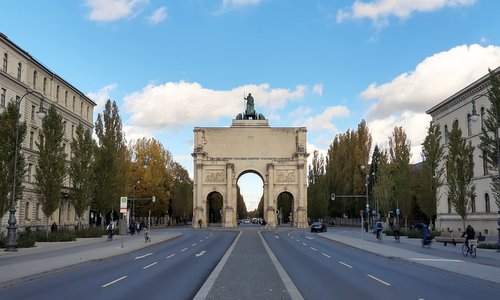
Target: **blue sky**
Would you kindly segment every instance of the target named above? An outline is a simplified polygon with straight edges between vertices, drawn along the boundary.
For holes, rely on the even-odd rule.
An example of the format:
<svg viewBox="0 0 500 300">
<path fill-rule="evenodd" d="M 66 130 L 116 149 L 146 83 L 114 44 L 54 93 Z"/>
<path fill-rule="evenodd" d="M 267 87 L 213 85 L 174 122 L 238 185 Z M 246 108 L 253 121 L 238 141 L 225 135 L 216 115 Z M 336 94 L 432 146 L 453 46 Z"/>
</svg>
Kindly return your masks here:
<svg viewBox="0 0 500 300">
<path fill-rule="evenodd" d="M 101 113 L 105 101 L 110 98 L 118 103 L 128 141 L 143 136 L 156 138 L 192 173 L 192 143 L 194 126 L 229 126 L 233 118 L 243 110 L 243 94 L 251 92 L 255 99 L 256 110 L 267 117 L 272 127 L 306 126 L 308 130 L 308 152 L 326 150 L 336 134 L 355 128 L 362 119 L 366 120 L 374 141 L 381 147 L 387 147 L 387 140 L 395 126 L 403 126 L 411 142 L 414 163 L 420 160 L 420 150 L 430 118 L 425 111 L 487 73 L 488 68 L 500 67 L 500 1 L 484 0 L 365 0 L 361 1 L 343 0 L 81 0 L 62 1 L 41 0 L 4 1 L 0 15 L 0 31 L 54 72 L 65 79 L 98 103 L 94 113 Z M 240 182 L 247 206 L 254 209 L 261 193 L 255 186 L 263 183 L 255 176 Z"/>
</svg>

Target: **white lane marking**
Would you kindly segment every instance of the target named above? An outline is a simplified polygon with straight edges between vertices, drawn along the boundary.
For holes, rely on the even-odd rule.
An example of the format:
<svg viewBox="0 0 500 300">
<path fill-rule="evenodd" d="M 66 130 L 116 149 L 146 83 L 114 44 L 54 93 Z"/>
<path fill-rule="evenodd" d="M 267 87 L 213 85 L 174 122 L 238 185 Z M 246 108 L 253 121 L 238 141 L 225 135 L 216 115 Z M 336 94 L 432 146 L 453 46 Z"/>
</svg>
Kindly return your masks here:
<svg viewBox="0 0 500 300">
<path fill-rule="evenodd" d="M 144 258 L 153 254 L 154 253 L 147 253 L 147 254 L 140 256 L 135 257 L 134 260 L 140 259 Z"/>
<path fill-rule="evenodd" d="M 200 243 L 204 241 L 202 238 L 200 241 L 199 239 L 199 243 Z"/>
<path fill-rule="evenodd" d="M 305 237 L 308 239 L 313 240 L 315 238 L 308 236 Z"/>
<path fill-rule="evenodd" d="M 183 252 L 187 250 L 189 248 L 185 248 L 180 251 Z"/>
<path fill-rule="evenodd" d="M 115 280 L 101 286 L 103 288 L 104 288 L 113 284 L 127 278 L 127 276 L 123 276 Z"/>
<path fill-rule="evenodd" d="M 302 245 L 307 246 L 309 245 L 305 243 L 301 243 L 303 244 Z"/>
<path fill-rule="evenodd" d="M 196 254 L 196 258 L 197 257 L 204 255 L 207 251 L 204 250 L 202 251 L 201 252 Z"/>
<path fill-rule="evenodd" d="M 157 264 L 157 262 L 153 262 L 155 263 L 152 263 L 148 265 L 143 267 L 142 269 L 146 269 L 152 266 Z"/>
<path fill-rule="evenodd" d="M 192 243 L 192 247 L 196 246 L 197 244 L 198 243 L 194 243 L 193 245 Z"/>
<path fill-rule="evenodd" d="M 279 236 L 275 236 L 277 235 L 273 236 L 277 239 L 279 239 Z"/>
<path fill-rule="evenodd" d="M 166 257 L 166 259 L 168 259 L 176 255 L 174 254 L 172 254 Z"/>
<path fill-rule="evenodd" d="M 311 247 L 309 248 L 314 251 L 319 251 L 315 248 Z"/>
<path fill-rule="evenodd" d="M 433 261 L 450 262 L 464 262 L 463 260 L 451 259 L 438 259 L 430 258 L 409 258 L 410 260 L 421 261 Z"/>
<path fill-rule="evenodd" d="M 204 238 L 206 239 L 204 240 L 206 240 L 210 237 L 208 236 Z"/>
<path fill-rule="evenodd" d="M 339 261 L 337 262 L 349 268 L 353 269 L 353 267 L 352 266 L 341 261 Z"/>
<path fill-rule="evenodd" d="M 367 274 L 367 276 L 375 280 L 388 286 L 392 285 L 384 281 L 369 274 Z"/>
<path fill-rule="evenodd" d="M 300 240 L 298 239 L 294 239 L 298 242 L 300 242 Z"/>
<path fill-rule="evenodd" d="M 332 257 L 324 253 L 322 253 L 322 255 L 328 258 L 330 258 Z"/>
</svg>

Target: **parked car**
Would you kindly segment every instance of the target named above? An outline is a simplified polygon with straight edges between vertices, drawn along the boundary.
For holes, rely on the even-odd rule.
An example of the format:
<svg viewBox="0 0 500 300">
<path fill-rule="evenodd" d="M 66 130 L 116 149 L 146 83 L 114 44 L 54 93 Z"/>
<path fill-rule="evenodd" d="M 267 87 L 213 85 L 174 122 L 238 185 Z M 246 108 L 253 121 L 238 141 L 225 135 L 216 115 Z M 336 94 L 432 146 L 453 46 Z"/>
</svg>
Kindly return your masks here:
<svg viewBox="0 0 500 300">
<path fill-rule="evenodd" d="M 322 222 L 315 222 L 313 223 L 312 224 L 310 228 L 312 233 L 313 232 L 326 232 L 327 230 L 327 225 Z"/>
</svg>

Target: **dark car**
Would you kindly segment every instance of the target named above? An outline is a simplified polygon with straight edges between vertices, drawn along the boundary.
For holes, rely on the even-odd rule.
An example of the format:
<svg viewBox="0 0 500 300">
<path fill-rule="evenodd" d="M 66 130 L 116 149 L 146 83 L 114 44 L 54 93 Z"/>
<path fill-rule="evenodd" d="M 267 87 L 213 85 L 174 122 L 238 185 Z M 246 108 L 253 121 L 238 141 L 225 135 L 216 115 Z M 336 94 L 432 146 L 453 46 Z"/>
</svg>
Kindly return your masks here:
<svg viewBox="0 0 500 300">
<path fill-rule="evenodd" d="M 326 232 L 327 230 L 327 226 L 322 222 L 313 222 L 311 226 L 311 232 Z"/>
</svg>

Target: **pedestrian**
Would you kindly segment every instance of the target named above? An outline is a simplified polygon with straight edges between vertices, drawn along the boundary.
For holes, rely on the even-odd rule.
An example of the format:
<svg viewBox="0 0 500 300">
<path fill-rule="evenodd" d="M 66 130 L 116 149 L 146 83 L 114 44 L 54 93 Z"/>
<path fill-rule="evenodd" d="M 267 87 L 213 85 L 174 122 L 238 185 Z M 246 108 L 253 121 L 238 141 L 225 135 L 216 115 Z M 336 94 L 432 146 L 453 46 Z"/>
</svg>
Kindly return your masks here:
<svg viewBox="0 0 500 300">
<path fill-rule="evenodd" d="M 461 236 L 463 237 L 466 236 L 465 243 L 467 247 L 468 251 L 470 251 L 469 242 L 469 240 L 474 239 L 475 239 L 475 232 L 472 226 L 469 224 L 466 229 Z"/>
<path fill-rule="evenodd" d="M 202 228 L 202 221 L 200 218 L 198 221 L 199 228 Z"/>
<path fill-rule="evenodd" d="M 113 231 L 114 227 L 113 226 L 113 222 L 110 222 L 107 227 L 108 235 L 108 241 L 112 240 L 113 235 Z"/>
<path fill-rule="evenodd" d="M 51 232 L 56 232 L 57 230 L 57 225 L 55 221 L 51 226 Z"/>
</svg>

